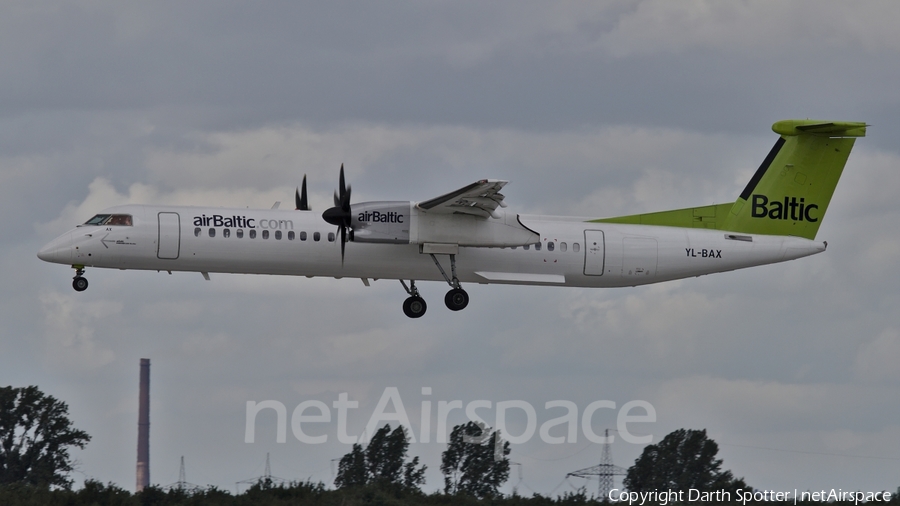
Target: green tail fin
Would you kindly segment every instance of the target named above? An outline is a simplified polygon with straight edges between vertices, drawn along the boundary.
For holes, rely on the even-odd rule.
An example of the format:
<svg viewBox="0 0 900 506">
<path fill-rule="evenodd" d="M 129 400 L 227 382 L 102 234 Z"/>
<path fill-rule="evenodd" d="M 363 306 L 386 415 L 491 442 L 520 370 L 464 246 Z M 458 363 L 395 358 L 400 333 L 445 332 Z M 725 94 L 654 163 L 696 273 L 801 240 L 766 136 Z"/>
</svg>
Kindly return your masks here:
<svg viewBox="0 0 900 506">
<path fill-rule="evenodd" d="M 730 210 L 728 217 L 717 228 L 736 232 L 775 235 L 788 235 L 814 239 L 856 138 L 865 136 L 866 124 L 856 122 L 833 122 L 809 120 L 787 120 L 775 123 L 772 130 L 782 135 Z"/>
<path fill-rule="evenodd" d="M 834 122 L 810 120 L 788 120 L 775 123 L 771 129 L 781 136 L 735 203 L 721 204 L 609 218 L 588 220 L 599 223 L 615 223 L 715 229 L 754 234 L 789 235 L 814 239 L 856 138 L 865 136 L 867 124 L 856 122 Z"/>
</svg>

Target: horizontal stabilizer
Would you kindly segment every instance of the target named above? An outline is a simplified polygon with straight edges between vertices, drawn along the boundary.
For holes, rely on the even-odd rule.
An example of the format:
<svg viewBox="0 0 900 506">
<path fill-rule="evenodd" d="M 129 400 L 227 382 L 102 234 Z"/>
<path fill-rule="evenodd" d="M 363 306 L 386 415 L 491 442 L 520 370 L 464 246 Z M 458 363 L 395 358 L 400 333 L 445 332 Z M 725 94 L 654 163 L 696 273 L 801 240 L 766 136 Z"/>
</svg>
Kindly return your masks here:
<svg viewBox="0 0 900 506">
<path fill-rule="evenodd" d="M 810 120 L 785 120 L 776 122 L 772 128 L 774 132 L 786 136 L 794 136 L 804 134 L 821 135 L 835 137 L 864 137 L 866 134 L 866 123 L 862 122 L 846 122 L 832 121 Z"/>
</svg>

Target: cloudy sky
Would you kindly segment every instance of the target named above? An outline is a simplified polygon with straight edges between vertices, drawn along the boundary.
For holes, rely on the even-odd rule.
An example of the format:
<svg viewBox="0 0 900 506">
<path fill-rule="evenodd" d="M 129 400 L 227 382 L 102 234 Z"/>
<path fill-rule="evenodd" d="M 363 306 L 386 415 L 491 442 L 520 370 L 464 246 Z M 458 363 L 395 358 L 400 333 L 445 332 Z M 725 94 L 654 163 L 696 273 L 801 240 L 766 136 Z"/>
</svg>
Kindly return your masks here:
<svg viewBox="0 0 900 506">
<path fill-rule="evenodd" d="M 185 456 L 188 482 L 234 490 L 236 482 L 262 474 L 267 451 L 276 477 L 332 482 L 334 460 L 351 449 L 337 441 L 337 423 L 310 425 L 309 434 L 329 435 L 327 443 L 276 442 L 275 411 L 259 413 L 254 443 L 244 442 L 246 401 L 275 400 L 291 411 L 304 400 L 334 402 L 342 392 L 360 405 L 349 414 L 349 433 L 360 434 L 386 388 L 396 387 L 418 438 L 422 401 L 526 401 L 536 408 L 538 425 L 563 414 L 544 403 L 567 399 L 583 410 L 596 400 L 614 401 L 616 408 L 596 411 L 592 431 L 615 427 L 618 407 L 637 399 L 655 407 L 657 422 L 630 425 L 633 433 L 659 439 L 676 428 L 705 428 L 720 445 L 724 466 L 758 489 L 895 490 L 900 484 L 900 297 L 899 176 L 900 98 L 900 4 L 893 2 L 458 2 L 180 2 L 4 2 L 0 9 L 0 256 L 7 289 L 0 297 L 0 385 L 35 385 L 68 403 L 75 425 L 93 435 L 73 477 L 134 486 L 139 358 L 152 359 L 151 480 L 164 486 L 177 481 L 179 457 Z M 484 177 L 511 180 L 505 192 L 512 211 L 604 217 L 734 200 L 777 137 L 769 129 L 776 120 L 803 117 L 869 122 L 869 136 L 857 142 L 818 237 L 830 243 L 826 253 L 794 262 L 640 288 L 603 290 L 470 286 L 470 307 L 458 314 L 442 309 L 443 284 L 421 284 L 434 309 L 417 321 L 400 312 L 405 293 L 397 282 L 345 280 L 215 275 L 88 270 L 91 288 L 80 295 L 71 290 L 71 269 L 37 260 L 39 246 L 107 206 L 127 202 L 269 207 L 276 201 L 291 202 L 294 187 L 308 173 L 313 209 L 327 208 L 343 162 L 357 200 L 425 200 Z M 577 442 L 558 444 L 533 440 L 512 447 L 514 467 L 506 492 L 556 494 L 586 483 L 565 473 L 597 464 L 602 447 L 587 440 L 579 427 Z M 440 443 L 411 444 L 428 468 L 426 489 L 440 488 Z M 617 438 L 612 447 L 615 463 L 627 468 L 644 447 Z M 522 434 L 525 416 L 510 410 L 509 433 Z M 478 410 L 489 421 L 496 409 Z M 457 409 L 450 424 L 465 420 Z"/>
</svg>

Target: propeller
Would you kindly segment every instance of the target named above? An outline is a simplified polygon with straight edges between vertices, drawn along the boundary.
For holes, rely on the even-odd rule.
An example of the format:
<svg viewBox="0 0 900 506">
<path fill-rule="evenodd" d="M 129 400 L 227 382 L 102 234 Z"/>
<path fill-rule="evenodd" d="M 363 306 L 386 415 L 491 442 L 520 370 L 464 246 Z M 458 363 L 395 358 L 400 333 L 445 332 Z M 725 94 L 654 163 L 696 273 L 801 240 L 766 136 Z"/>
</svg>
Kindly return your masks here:
<svg viewBox="0 0 900 506">
<path fill-rule="evenodd" d="M 296 210 L 309 211 L 311 209 L 308 203 L 307 192 L 307 187 L 306 176 L 305 174 L 302 183 L 302 193 L 300 189 L 298 189 L 295 194 L 295 198 Z"/>
<path fill-rule="evenodd" d="M 352 227 L 351 218 L 350 200 L 351 194 L 351 188 L 345 184 L 344 168 L 342 163 L 340 170 L 339 183 L 339 192 L 335 192 L 334 197 L 334 202 L 335 206 L 324 211 L 323 215 L 323 219 L 327 222 L 338 227 L 340 235 L 342 265 L 344 260 L 345 248 L 347 240 L 347 229 Z"/>
</svg>

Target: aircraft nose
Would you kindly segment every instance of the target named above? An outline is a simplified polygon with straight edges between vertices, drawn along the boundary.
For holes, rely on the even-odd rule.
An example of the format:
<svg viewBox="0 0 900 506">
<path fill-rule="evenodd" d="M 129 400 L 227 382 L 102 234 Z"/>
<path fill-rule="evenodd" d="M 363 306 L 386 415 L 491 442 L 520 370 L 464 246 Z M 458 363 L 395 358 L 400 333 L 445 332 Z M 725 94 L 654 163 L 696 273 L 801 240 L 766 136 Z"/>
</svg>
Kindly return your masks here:
<svg viewBox="0 0 900 506">
<path fill-rule="evenodd" d="M 48 243 L 37 253 L 38 258 L 47 262 L 67 264 L 71 262 L 72 257 L 71 240 L 71 232 L 67 232 Z"/>
</svg>

